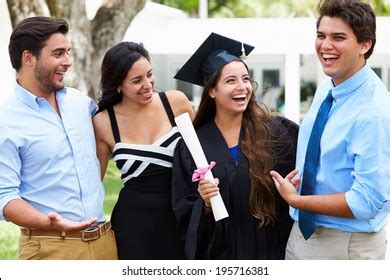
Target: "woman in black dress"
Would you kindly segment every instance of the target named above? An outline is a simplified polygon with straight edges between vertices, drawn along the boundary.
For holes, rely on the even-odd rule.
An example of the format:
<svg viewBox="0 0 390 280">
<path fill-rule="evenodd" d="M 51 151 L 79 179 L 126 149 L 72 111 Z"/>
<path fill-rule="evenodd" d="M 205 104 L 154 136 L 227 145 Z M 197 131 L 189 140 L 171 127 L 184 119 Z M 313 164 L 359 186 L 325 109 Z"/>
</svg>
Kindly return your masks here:
<svg viewBox="0 0 390 280">
<path fill-rule="evenodd" d="M 175 78 L 205 87 L 194 123 L 196 131 L 208 161 L 215 161 L 216 165 L 212 170 L 214 177 L 219 178 L 219 184 L 203 179 L 195 183 L 190 180 L 196 167 L 185 143 L 181 139 L 176 147 L 173 165 L 173 180 L 172 185 L 174 210 L 178 221 L 178 229 L 182 239 L 186 241 L 185 248 L 186 258 L 227 259 L 284 259 L 286 244 L 292 225 L 288 206 L 278 194 L 269 172 L 274 169 L 284 175 L 294 168 L 296 143 L 298 128 L 296 124 L 284 118 L 270 116 L 266 108 L 255 101 L 254 91 L 247 66 L 239 57 L 243 48 L 248 54 L 253 47 L 225 37 L 212 33 L 177 74 Z M 210 198 L 219 191 L 221 195 L 230 217 L 215 222 L 210 206 Z"/>
<path fill-rule="evenodd" d="M 193 116 L 191 104 L 182 92 L 176 91 L 168 91 L 158 93 L 154 91 L 154 77 L 150 63 L 149 55 L 143 45 L 131 42 L 122 42 L 109 49 L 103 58 L 100 87 L 101 91 L 101 97 L 98 104 L 99 109 L 93 120 L 97 144 L 97 154 L 100 162 L 102 178 L 105 173 L 108 161 L 111 156 L 120 170 L 124 185 L 114 208 L 111 219 L 116 238 L 119 259 L 184 259 L 183 243 L 176 234 L 176 220 L 172 210 L 171 193 L 171 177 L 173 153 L 180 135 L 174 122 L 174 116 L 188 111 Z"/>
</svg>

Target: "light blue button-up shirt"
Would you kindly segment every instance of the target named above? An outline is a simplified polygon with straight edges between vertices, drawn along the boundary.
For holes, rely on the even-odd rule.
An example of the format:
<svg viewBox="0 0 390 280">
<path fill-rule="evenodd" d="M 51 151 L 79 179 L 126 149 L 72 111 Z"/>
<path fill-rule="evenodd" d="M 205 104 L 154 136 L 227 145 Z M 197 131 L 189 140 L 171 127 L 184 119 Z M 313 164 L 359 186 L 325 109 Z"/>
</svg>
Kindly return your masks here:
<svg viewBox="0 0 390 280">
<path fill-rule="evenodd" d="M 317 90 L 311 107 L 304 119 L 299 132 L 296 167 L 300 172 L 302 179 L 306 150 L 313 124 L 320 106 L 331 88 L 334 99 L 331 110 L 321 140 L 319 165 L 313 194 L 331 194 L 345 192 L 347 204 L 356 218 L 344 218 L 315 214 L 315 222 L 317 226 L 351 232 L 375 232 L 380 230 L 386 223 L 389 210 L 390 190 L 390 96 L 383 83 L 367 64 L 358 72 L 347 80 L 337 86 L 333 85 L 331 79 L 327 79 Z M 298 220 L 298 210 L 290 207 L 290 214 L 294 220 Z"/>
<path fill-rule="evenodd" d="M 101 183 L 99 163 L 96 156 L 96 147 L 93 128 L 91 119 L 97 107 L 92 100 L 77 90 L 70 88 L 65 88 L 57 92 L 56 95 L 61 117 L 56 112 L 44 98 L 39 98 L 20 86 L 16 84 L 14 96 L 0 108 L 0 219 L 4 220 L 3 209 L 8 202 L 17 198 L 21 198 L 43 213 L 54 212 L 61 214 L 64 218 L 74 221 L 80 221 L 96 215 L 99 221 L 104 221 L 103 207 L 104 191 Z"/>
</svg>

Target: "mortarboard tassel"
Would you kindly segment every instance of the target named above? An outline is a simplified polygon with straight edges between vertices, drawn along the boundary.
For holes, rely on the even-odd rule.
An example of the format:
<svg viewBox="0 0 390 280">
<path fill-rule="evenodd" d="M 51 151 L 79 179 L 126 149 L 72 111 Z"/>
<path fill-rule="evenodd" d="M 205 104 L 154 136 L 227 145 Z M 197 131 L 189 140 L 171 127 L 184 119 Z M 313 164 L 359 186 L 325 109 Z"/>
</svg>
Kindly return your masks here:
<svg viewBox="0 0 390 280">
<path fill-rule="evenodd" d="M 241 51 L 242 52 L 239 58 L 244 61 L 248 58 L 247 57 L 245 51 L 244 43 L 240 43 L 242 44 Z"/>
</svg>

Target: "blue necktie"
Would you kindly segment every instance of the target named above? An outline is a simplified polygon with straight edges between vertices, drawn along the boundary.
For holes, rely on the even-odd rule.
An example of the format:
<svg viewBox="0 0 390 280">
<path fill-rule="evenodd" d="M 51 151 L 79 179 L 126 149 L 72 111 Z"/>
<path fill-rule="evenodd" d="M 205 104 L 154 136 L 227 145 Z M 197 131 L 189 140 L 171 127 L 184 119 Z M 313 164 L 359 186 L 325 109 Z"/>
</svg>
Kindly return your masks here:
<svg viewBox="0 0 390 280">
<path fill-rule="evenodd" d="M 320 155 L 320 142 L 323 131 L 328 118 L 328 114 L 331 108 L 333 100 L 332 94 L 331 89 L 325 99 L 321 105 L 316 117 L 310 136 L 306 153 L 304 167 L 303 177 L 302 182 L 301 195 L 312 195 L 314 187 L 316 183 L 316 177 L 319 157 Z M 303 235 L 306 240 L 314 233 L 315 227 L 315 218 L 314 213 L 302 210 L 299 210 L 299 227 Z"/>
</svg>

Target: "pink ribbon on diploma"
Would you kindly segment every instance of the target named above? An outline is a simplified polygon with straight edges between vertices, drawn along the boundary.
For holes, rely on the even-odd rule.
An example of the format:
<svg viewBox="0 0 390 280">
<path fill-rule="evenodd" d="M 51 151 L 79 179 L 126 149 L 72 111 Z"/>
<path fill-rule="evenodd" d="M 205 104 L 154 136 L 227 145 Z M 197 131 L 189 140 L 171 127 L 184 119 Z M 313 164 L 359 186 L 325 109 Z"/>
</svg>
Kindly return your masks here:
<svg viewBox="0 0 390 280">
<path fill-rule="evenodd" d="M 216 162 L 212 161 L 211 161 L 209 165 L 205 167 L 201 167 L 195 170 L 192 176 L 192 182 L 195 182 L 200 180 L 203 179 L 207 171 L 212 169 L 216 164 Z"/>
</svg>

